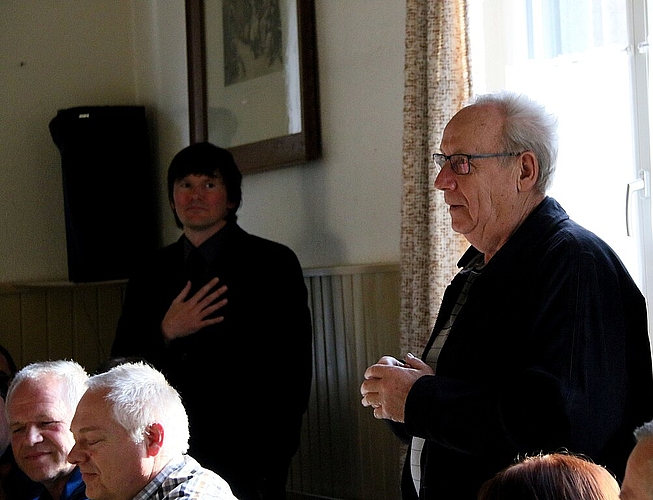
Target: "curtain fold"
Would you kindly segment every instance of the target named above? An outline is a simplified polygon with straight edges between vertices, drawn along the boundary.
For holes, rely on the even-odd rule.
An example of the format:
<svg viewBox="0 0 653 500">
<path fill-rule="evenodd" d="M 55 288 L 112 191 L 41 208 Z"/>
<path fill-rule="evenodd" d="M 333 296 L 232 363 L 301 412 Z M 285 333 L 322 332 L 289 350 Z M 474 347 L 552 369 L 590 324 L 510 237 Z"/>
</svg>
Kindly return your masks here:
<svg viewBox="0 0 653 500">
<path fill-rule="evenodd" d="M 405 78 L 401 232 L 401 298 L 400 331 L 402 355 L 409 351 L 419 356 L 428 340 L 444 290 L 456 271 L 456 263 L 467 244 L 464 238 L 452 231 L 448 212 L 442 196 L 433 186 L 435 175 L 431 155 L 437 149 L 446 123 L 471 95 L 471 79 L 466 0 L 406 0 Z"/>
</svg>

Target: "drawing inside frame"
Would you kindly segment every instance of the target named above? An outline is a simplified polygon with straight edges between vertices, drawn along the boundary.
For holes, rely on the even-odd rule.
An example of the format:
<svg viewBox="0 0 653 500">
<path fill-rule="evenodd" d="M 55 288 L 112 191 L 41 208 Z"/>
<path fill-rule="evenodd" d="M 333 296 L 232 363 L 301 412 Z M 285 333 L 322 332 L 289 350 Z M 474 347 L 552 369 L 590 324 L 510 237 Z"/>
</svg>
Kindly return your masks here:
<svg viewBox="0 0 653 500">
<path fill-rule="evenodd" d="M 223 26 L 225 86 L 239 82 L 283 70 L 283 33 L 280 4 L 280 0 L 223 0 Z"/>
<path fill-rule="evenodd" d="M 219 146 L 227 148 L 301 132 L 301 103 L 298 47 L 297 12 L 297 0 L 205 0 L 207 95 L 207 115 L 209 140 Z"/>
<path fill-rule="evenodd" d="M 208 140 L 231 151 L 242 172 L 248 174 L 311 161 L 321 156 L 321 140 L 317 61 L 317 50 L 314 0 L 276 0 L 258 5 L 264 0 L 242 0 L 185 0 L 187 40 L 189 110 L 189 138 L 191 143 Z M 258 53 L 243 57 L 241 68 L 246 71 L 235 76 L 225 76 L 224 30 L 223 17 L 228 18 L 222 4 L 230 1 L 240 17 L 231 24 L 261 27 L 266 35 L 259 38 L 268 49 L 267 60 Z M 246 13 L 264 12 L 267 7 L 269 14 L 256 17 Z M 275 19 L 279 20 L 281 39 L 275 29 Z M 259 59 L 257 68 L 250 67 L 253 59 Z M 256 20 L 267 18 L 261 26 Z M 243 38 L 246 42 L 252 36 L 245 34 Z"/>
</svg>

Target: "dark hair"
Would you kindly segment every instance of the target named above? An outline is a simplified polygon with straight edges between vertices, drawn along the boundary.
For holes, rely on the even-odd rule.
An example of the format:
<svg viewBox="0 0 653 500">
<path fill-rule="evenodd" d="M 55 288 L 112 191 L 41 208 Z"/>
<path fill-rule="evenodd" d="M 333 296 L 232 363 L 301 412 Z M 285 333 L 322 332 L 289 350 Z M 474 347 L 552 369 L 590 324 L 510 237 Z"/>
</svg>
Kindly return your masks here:
<svg viewBox="0 0 653 500">
<path fill-rule="evenodd" d="M 13 378 L 17 371 L 17 367 L 9 351 L 4 346 L 0 345 L 0 355 L 4 356 L 6 360 L 9 367 L 10 373 L 5 374 L 4 372 L 0 372 L 0 397 L 5 400 L 9 384 Z"/>
<path fill-rule="evenodd" d="M 4 356 L 9 366 L 11 373 L 7 374 L 12 377 L 18 370 L 13 358 L 8 350 L 8 349 L 1 345 L 0 346 L 0 355 Z"/>
<path fill-rule="evenodd" d="M 583 456 L 564 452 L 558 452 L 527 457 L 504 469 L 483 485 L 478 496 L 479 500 L 619 500 L 619 485 L 608 470 Z"/>
<path fill-rule="evenodd" d="M 237 217 L 236 213 L 241 204 L 242 198 L 241 184 L 242 180 L 242 175 L 237 166 L 231 153 L 224 149 L 207 142 L 199 142 L 190 145 L 178 152 L 172 160 L 168 170 L 167 179 L 168 194 L 169 202 L 174 206 L 173 190 L 175 182 L 191 174 L 219 177 L 225 185 L 228 201 L 233 203 L 234 208 L 230 209 L 226 217 L 227 221 L 236 221 Z M 184 227 L 173 209 L 176 224 L 180 228 Z"/>
<path fill-rule="evenodd" d="M 119 365 L 129 363 L 136 363 L 140 362 L 148 364 L 144 359 L 138 356 L 119 356 L 117 357 L 110 357 L 99 364 L 96 369 L 93 373 L 93 375 L 107 372 L 112 368 Z"/>
</svg>

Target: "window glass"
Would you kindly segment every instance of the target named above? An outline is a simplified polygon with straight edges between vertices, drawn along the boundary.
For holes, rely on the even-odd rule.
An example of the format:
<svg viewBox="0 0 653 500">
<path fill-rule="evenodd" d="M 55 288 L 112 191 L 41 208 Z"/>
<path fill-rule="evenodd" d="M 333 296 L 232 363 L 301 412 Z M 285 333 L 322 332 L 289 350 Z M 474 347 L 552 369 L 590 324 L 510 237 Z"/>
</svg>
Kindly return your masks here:
<svg viewBox="0 0 653 500">
<path fill-rule="evenodd" d="M 470 0 L 470 30 L 474 93 L 505 89 L 522 92 L 543 104 L 558 116 L 560 138 L 558 164 L 550 195 L 557 199 L 573 219 L 599 235 L 611 245 L 626 264 L 634 278 L 642 285 L 643 279 L 639 240 L 635 237 L 627 236 L 625 218 L 627 184 L 635 178 L 640 168 L 637 163 L 637 137 L 635 133 L 635 103 L 632 66 L 633 51 L 629 44 L 629 19 L 626 0 Z"/>
</svg>

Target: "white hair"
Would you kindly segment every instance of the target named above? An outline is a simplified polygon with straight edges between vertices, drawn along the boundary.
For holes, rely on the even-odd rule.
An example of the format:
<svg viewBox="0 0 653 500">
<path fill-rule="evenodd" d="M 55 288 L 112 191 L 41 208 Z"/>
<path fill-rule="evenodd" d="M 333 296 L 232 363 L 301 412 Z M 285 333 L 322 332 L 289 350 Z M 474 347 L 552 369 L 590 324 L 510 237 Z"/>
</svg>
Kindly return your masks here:
<svg viewBox="0 0 653 500">
<path fill-rule="evenodd" d="M 547 111 L 545 107 L 525 95 L 506 91 L 479 95 L 472 98 L 470 105 L 493 105 L 498 107 L 502 112 L 504 119 L 502 134 L 503 147 L 505 151 L 512 152 L 532 151 L 537 159 L 539 166 L 539 174 L 536 186 L 542 193 L 546 193 L 552 183 L 556 165 L 558 149 L 557 118 Z"/>
<path fill-rule="evenodd" d="M 162 449 L 164 456 L 171 457 L 188 452 L 189 424 L 187 414 L 178 392 L 168 383 L 163 374 L 144 362 L 118 364 L 106 372 L 91 376 L 89 380 L 89 391 L 107 391 L 105 399 L 110 403 L 115 420 L 128 432 L 134 443 L 138 444 L 142 443 L 151 424 L 158 423 L 163 426 L 165 433 L 164 443 Z"/>
<path fill-rule="evenodd" d="M 6 399 L 6 411 L 10 407 L 15 391 L 23 382 L 30 380 L 30 381 L 39 382 L 45 377 L 53 377 L 63 383 L 64 389 L 64 402 L 70 411 L 71 415 L 74 413 L 78 403 L 86 390 L 89 376 L 83 367 L 73 360 L 55 360 L 53 361 L 47 361 L 35 362 L 27 365 L 16 373 L 9 386 Z"/>
</svg>

